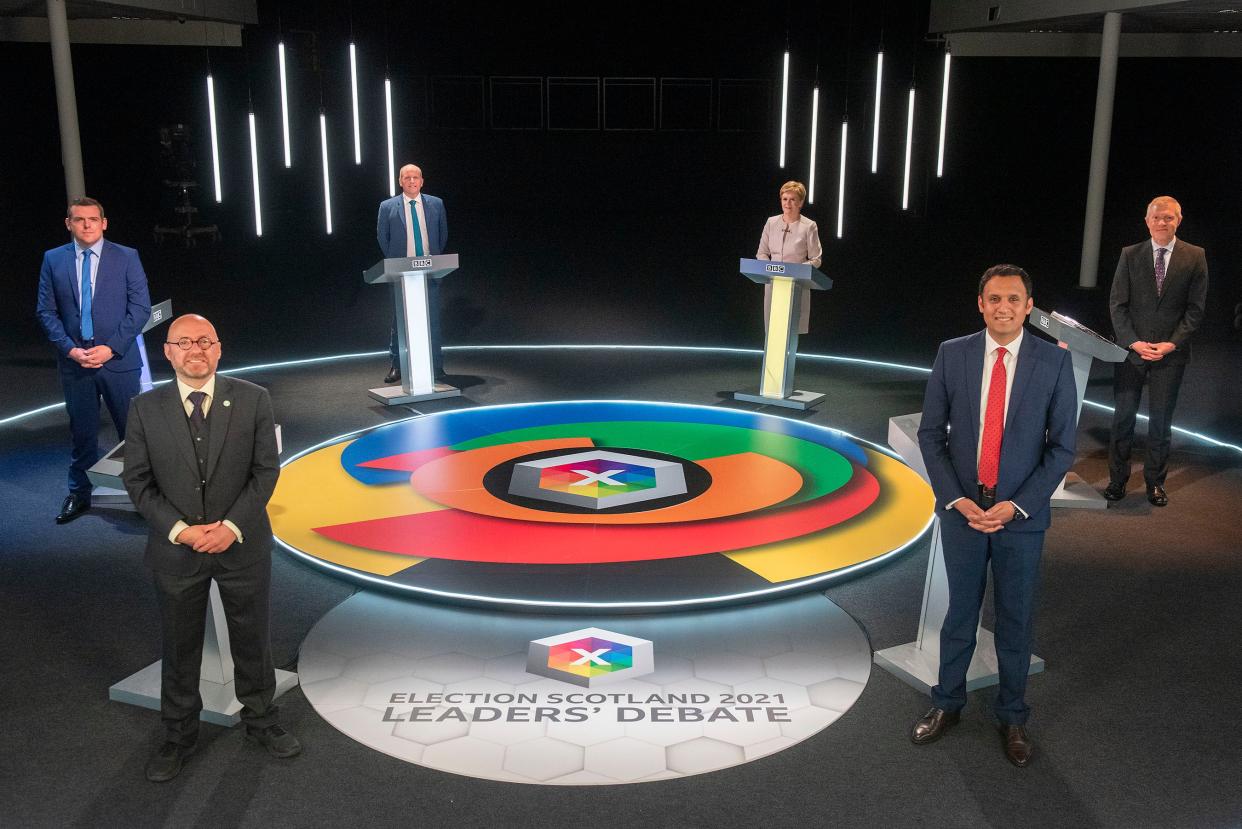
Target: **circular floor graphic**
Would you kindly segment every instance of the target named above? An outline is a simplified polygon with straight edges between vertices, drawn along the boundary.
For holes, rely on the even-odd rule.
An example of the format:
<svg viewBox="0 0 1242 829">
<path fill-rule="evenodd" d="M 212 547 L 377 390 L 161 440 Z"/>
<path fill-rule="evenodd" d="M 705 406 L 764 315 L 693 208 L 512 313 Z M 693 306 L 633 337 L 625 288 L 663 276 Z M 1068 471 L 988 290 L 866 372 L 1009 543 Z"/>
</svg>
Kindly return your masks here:
<svg viewBox="0 0 1242 829">
<path fill-rule="evenodd" d="M 515 614 L 423 604 L 365 590 L 345 601 L 317 623 L 301 647 L 298 669 L 302 690 L 316 711 L 343 734 L 385 754 L 426 767 L 485 779 L 534 784 L 609 785 L 674 778 L 728 768 L 780 751 L 827 728 L 856 702 L 870 676 L 871 652 L 863 630 L 843 611 L 821 595 L 810 594 L 757 605 L 657 615 L 585 616 Z"/>
<path fill-rule="evenodd" d="M 577 609 L 663 609 L 744 600 L 807 589 L 882 561 L 916 540 L 930 523 L 934 499 L 927 485 L 899 460 L 840 432 L 782 417 L 705 406 L 615 401 L 582 401 L 491 406 L 437 413 L 348 435 L 302 453 L 286 463 L 269 509 L 277 538 L 286 549 L 340 575 L 417 594 L 485 604 Z"/>
</svg>

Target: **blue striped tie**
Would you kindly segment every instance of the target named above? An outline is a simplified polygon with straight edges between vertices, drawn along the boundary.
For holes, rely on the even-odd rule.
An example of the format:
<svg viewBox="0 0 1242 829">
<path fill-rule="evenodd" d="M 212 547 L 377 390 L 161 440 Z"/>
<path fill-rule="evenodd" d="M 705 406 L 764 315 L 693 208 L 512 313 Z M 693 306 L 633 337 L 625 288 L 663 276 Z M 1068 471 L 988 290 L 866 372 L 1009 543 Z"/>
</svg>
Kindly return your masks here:
<svg viewBox="0 0 1242 829">
<path fill-rule="evenodd" d="M 83 249 L 80 284 L 81 302 L 81 334 L 84 341 L 89 341 L 94 339 L 92 310 L 93 305 L 90 258 L 92 251 L 88 249 Z"/>
</svg>

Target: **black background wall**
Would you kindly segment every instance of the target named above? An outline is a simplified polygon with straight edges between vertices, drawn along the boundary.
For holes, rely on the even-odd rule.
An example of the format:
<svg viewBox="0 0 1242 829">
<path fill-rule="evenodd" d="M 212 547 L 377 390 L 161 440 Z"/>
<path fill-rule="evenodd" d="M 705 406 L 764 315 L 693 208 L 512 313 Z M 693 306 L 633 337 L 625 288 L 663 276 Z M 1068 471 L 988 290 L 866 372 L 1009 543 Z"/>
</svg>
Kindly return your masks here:
<svg viewBox="0 0 1242 829">
<path fill-rule="evenodd" d="M 1171 192 L 1186 210 L 1180 236 L 1207 247 L 1212 274 L 1211 302 L 1203 341 L 1237 347 L 1233 319 L 1242 246 L 1238 238 L 1238 61 L 1125 59 L 1120 62 L 1099 282 L 1094 292 L 1076 289 L 1095 94 L 1095 60 L 957 58 L 953 70 L 945 178 L 934 177 L 942 50 L 925 40 L 926 4 L 790 4 L 793 85 L 787 167 L 777 167 L 780 57 L 787 36 L 784 8 L 737 10 L 706 3 L 621 8 L 550 4 L 497 12 L 487 4 L 356 5 L 288 4 L 260 3 L 261 25 L 245 32 L 245 48 L 209 50 L 218 90 L 225 202 L 213 205 L 204 79 L 209 54 L 203 48 L 75 46 L 73 52 L 88 192 L 106 203 L 112 240 L 140 248 L 156 299 L 172 296 L 178 311 L 197 310 L 217 320 L 230 358 L 291 356 L 384 347 L 390 304 L 385 291 L 361 285 L 360 271 L 380 256 L 373 237 L 376 206 L 387 194 L 381 82 L 387 60 L 397 93 L 397 158 L 422 164 L 427 190 L 447 201 L 451 249 L 463 260 L 445 293 L 448 342 L 639 342 L 759 345 L 762 331 L 757 288 L 736 273 L 736 258 L 753 254 L 764 218 L 776 213 L 781 182 L 807 178 L 810 93 L 818 53 L 822 95 L 817 200 L 804 211 L 819 222 L 834 291 L 817 299 L 805 350 L 902 357 L 927 364 L 938 341 L 977 326 L 972 294 L 978 273 L 997 261 L 1015 261 L 1034 273 L 1039 306 L 1063 310 L 1108 334 L 1107 291 L 1119 247 L 1145 238 L 1142 213 L 1152 195 Z M 0 54 L 3 100 L 0 255 L 6 301 L 0 309 L 6 351 L 51 360 L 32 314 L 40 253 L 63 241 L 63 189 L 50 52 L 46 45 L 5 44 Z M 712 78 L 716 108 L 723 79 L 770 81 L 770 104 L 745 119 L 756 131 L 510 131 L 488 128 L 489 107 L 451 96 L 451 88 L 483 89 L 500 76 Z M 160 183 L 158 127 L 186 123 L 198 162 L 199 204 L 224 233 L 220 244 L 155 246 L 151 231 L 171 195 Z M 295 165 L 282 167 L 275 49 L 281 32 L 289 48 Z M 906 93 L 913 73 L 919 93 L 912 209 L 899 209 Z M 246 123 L 248 85 L 259 122 L 265 234 L 254 237 Z M 353 165 L 347 53 L 351 25 L 360 51 L 364 160 Z M 880 173 L 869 173 L 874 52 L 882 31 L 886 52 Z M 320 80 L 330 131 L 334 234 L 324 234 L 318 127 Z M 851 123 L 845 239 L 834 239 L 840 122 L 847 108 Z M 480 129 L 448 128 L 478 116 Z"/>
</svg>

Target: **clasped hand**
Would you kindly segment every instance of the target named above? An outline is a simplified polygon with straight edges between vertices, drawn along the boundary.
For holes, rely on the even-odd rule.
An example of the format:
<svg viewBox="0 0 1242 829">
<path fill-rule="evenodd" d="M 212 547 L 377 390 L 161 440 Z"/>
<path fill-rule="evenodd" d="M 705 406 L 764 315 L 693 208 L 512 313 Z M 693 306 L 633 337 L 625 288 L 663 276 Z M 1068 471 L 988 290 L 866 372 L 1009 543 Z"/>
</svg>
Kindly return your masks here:
<svg viewBox="0 0 1242 829">
<path fill-rule="evenodd" d="M 197 552 L 208 554 L 217 554 L 226 551 L 236 540 L 236 536 L 230 528 L 220 520 L 210 524 L 190 525 L 177 536 L 177 542 L 186 546 L 190 546 Z"/>
<path fill-rule="evenodd" d="M 1164 342 L 1154 343 L 1142 341 L 1137 341 L 1131 344 L 1130 348 L 1136 352 L 1143 360 L 1150 361 L 1158 361 L 1176 349 L 1176 345 L 1171 342 Z"/>
<path fill-rule="evenodd" d="M 114 354 L 111 348 L 106 345 L 98 345 L 88 349 L 74 348 L 70 350 L 68 356 L 84 368 L 97 369 L 112 358 Z"/>
<path fill-rule="evenodd" d="M 1008 501 L 999 502 L 986 511 L 973 501 L 967 498 L 962 498 L 953 505 L 967 520 L 971 528 L 983 533 L 993 533 L 1003 529 L 1004 525 L 1014 519 L 1015 509 L 1012 503 Z"/>
</svg>

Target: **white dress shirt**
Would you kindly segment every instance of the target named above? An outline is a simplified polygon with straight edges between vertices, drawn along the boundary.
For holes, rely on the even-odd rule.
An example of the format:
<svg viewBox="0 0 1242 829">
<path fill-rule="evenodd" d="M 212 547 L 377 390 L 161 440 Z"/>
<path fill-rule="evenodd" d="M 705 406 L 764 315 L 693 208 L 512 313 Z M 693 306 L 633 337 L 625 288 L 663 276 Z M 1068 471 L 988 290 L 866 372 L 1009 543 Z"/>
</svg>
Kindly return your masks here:
<svg viewBox="0 0 1242 829">
<path fill-rule="evenodd" d="M 411 222 L 410 212 L 411 208 L 416 211 L 424 256 L 429 256 L 430 252 L 426 218 L 421 193 L 412 200 L 403 193 L 402 200 L 407 241 L 406 248 L 406 255 L 413 258 L 416 254 L 413 234 L 410 232 Z"/>
<path fill-rule="evenodd" d="M 75 239 L 74 244 L 75 257 L 74 276 L 72 281 L 74 289 L 80 308 L 82 299 L 81 292 L 81 276 L 83 253 L 83 249 Z M 96 291 L 96 282 L 99 265 L 99 260 L 103 245 L 103 236 L 99 240 L 88 248 L 92 252 L 90 280 L 92 294 L 94 298 Z"/>
<path fill-rule="evenodd" d="M 1152 245 L 1153 267 L 1155 267 L 1156 259 L 1156 251 L 1162 248 L 1166 251 L 1164 259 L 1167 276 L 1167 269 L 1171 254 L 1177 240 L 1175 235 L 1167 245 L 1161 246 L 1153 238 L 1151 241 Z"/>
</svg>

